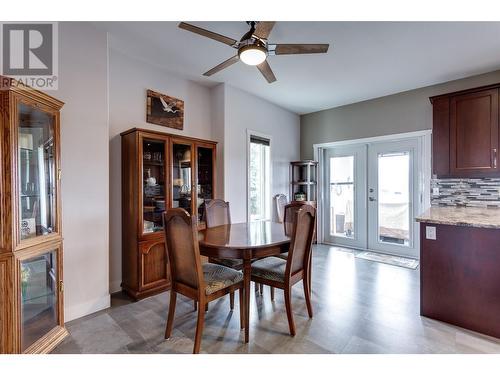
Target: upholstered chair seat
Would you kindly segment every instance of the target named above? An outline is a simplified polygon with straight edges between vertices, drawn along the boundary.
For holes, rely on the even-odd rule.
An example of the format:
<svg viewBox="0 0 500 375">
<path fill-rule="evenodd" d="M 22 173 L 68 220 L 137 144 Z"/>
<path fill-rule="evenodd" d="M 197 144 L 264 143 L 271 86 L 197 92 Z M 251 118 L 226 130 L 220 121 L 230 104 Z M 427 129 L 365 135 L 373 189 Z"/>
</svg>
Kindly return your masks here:
<svg viewBox="0 0 500 375">
<path fill-rule="evenodd" d="M 228 267 L 233 268 L 238 270 L 243 268 L 243 261 L 240 259 L 210 259 L 212 260 L 218 264 Z"/>
<path fill-rule="evenodd" d="M 256 276 L 264 279 L 271 280 L 279 282 L 284 282 L 286 265 L 286 260 L 276 257 L 268 257 L 255 261 L 252 265 L 252 276 Z"/>
<path fill-rule="evenodd" d="M 284 253 L 282 253 L 278 255 L 276 255 L 276 257 L 282 259 L 287 260 L 288 256 L 288 252 Z"/>
<path fill-rule="evenodd" d="M 243 281 L 243 275 L 241 271 L 237 271 L 228 267 L 217 264 L 209 263 L 205 263 L 202 267 L 205 283 L 205 291 L 206 295 L 212 294 L 220 290 Z"/>
</svg>

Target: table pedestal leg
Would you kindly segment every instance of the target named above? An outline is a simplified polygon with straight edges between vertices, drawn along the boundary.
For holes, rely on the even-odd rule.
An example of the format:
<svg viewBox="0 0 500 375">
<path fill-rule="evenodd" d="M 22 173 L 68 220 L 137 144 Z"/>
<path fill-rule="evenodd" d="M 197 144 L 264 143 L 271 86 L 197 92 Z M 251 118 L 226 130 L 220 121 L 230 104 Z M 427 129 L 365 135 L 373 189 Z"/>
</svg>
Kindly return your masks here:
<svg viewBox="0 0 500 375">
<path fill-rule="evenodd" d="M 251 289 L 250 291 L 251 275 L 251 259 L 244 259 L 243 264 L 244 286 L 245 291 L 244 296 L 245 294 L 245 343 L 249 343 L 249 317 L 250 301 L 250 297 Z"/>
</svg>

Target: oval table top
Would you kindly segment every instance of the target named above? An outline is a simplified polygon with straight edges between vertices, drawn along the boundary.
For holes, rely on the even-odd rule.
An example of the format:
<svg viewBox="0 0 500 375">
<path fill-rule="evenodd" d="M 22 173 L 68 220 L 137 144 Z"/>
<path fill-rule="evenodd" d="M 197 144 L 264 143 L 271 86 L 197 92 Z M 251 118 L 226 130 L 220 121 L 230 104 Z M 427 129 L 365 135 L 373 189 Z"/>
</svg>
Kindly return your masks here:
<svg viewBox="0 0 500 375">
<path fill-rule="evenodd" d="M 206 229 L 199 232 L 199 239 L 200 245 L 207 247 L 233 249 L 249 249 L 283 245 L 290 243 L 290 237 L 285 235 L 283 224 L 269 221 L 259 221 L 261 222 L 240 223 L 223 225 Z"/>
</svg>

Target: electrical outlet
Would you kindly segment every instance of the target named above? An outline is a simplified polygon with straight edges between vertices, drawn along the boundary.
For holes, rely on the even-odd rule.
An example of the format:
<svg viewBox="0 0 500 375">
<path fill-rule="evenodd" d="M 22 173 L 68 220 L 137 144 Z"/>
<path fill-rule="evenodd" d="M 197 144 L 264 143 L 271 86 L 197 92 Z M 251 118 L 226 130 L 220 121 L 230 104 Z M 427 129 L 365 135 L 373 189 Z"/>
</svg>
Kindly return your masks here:
<svg viewBox="0 0 500 375">
<path fill-rule="evenodd" d="M 435 196 L 439 196 L 439 187 L 433 187 L 432 190 L 432 195 Z"/>
<path fill-rule="evenodd" d="M 434 226 L 426 226 L 426 239 L 432 240 L 436 240 L 436 227 Z"/>
</svg>

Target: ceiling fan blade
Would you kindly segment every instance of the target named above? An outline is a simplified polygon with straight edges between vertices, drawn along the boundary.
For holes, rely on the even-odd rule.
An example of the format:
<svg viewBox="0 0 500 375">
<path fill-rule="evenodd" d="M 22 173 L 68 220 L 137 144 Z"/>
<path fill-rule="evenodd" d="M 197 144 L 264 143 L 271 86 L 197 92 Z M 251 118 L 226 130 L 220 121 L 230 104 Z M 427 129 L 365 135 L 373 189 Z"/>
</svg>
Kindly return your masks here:
<svg viewBox="0 0 500 375">
<path fill-rule="evenodd" d="M 198 34 L 231 46 L 235 45 L 236 41 L 236 40 L 214 32 L 183 22 L 181 22 L 178 26 L 179 28 Z"/>
<path fill-rule="evenodd" d="M 294 54 L 304 54 L 323 53 L 327 53 L 329 46 L 329 44 L 277 44 L 275 50 L 275 55 Z"/>
<path fill-rule="evenodd" d="M 270 66 L 267 61 L 266 59 L 265 61 L 258 65 L 257 66 L 257 67 L 262 74 L 268 82 L 268 83 L 272 83 L 276 81 L 276 78 Z"/>
<path fill-rule="evenodd" d="M 240 56 L 236 55 L 232 57 L 221 63 L 203 74 L 205 76 L 210 76 L 230 66 L 239 61 L 239 57 Z"/>
<path fill-rule="evenodd" d="M 263 39 L 268 39 L 269 36 L 276 22 L 272 21 L 261 21 L 256 24 L 254 34 L 260 38 Z"/>
</svg>

